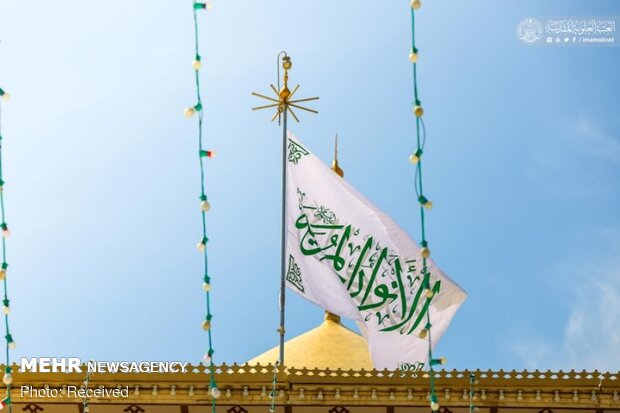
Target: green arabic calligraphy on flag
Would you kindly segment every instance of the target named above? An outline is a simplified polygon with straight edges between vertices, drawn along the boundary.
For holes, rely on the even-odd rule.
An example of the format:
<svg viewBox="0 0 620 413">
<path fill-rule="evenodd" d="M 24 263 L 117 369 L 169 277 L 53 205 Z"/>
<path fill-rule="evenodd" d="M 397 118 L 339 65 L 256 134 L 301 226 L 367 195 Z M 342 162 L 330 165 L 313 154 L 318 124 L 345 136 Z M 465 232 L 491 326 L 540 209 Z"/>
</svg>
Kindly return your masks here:
<svg viewBox="0 0 620 413">
<path fill-rule="evenodd" d="M 311 153 L 299 139 L 289 132 L 287 172 L 287 271 L 286 276 L 287 286 L 310 301 L 331 312 L 355 320 L 369 343 L 370 351 L 375 368 L 395 369 L 428 362 L 428 343 L 417 336 L 418 331 L 426 326 L 426 317 L 429 312 L 433 323 L 433 345 L 442 336 L 458 308 L 466 298 L 466 293 L 428 259 L 428 273 L 422 274 L 420 249 L 413 240 L 388 217 Z M 429 285 L 435 294 L 431 300 L 424 293 L 423 285 Z"/>
</svg>

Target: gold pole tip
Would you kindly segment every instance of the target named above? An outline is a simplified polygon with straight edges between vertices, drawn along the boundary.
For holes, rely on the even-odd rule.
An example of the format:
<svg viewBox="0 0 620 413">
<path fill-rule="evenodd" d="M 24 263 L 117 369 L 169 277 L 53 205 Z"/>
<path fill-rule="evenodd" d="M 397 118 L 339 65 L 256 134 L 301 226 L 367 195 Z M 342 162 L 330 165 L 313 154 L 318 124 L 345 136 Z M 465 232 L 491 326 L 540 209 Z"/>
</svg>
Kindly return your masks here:
<svg viewBox="0 0 620 413">
<path fill-rule="evenodd" d="M 289 70 L 292 68 L 292 64 L 290 56 L 286 56 L 282 58 L 283 62 L 282 64 L 285 70 Z"/>
<path fill-rule="evenodd" d="M 341 323 L 341 317 L 328 311 L 325 311 L 324 320 L 325 321 L 330 321 L 339 324 Z"/>
<path fill-rule="evenodd" d="M 336 174 L 342 178 L 344 177 L 344 171 L 339 167 L 338 160 L 338 134 L 336 134 L 335 139 L 334 155 L 334 159 L 332 163 L 332 169 Z"/>
</svg>

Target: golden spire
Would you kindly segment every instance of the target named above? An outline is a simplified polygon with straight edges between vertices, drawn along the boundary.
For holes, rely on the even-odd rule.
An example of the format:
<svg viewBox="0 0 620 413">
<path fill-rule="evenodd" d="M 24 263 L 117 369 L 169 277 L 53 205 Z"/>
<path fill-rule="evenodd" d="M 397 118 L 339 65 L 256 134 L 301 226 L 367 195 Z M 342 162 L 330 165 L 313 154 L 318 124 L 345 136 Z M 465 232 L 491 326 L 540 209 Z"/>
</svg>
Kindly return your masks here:
<svg viewBox="0 0 620 413">
<path fill-rule="evenodd" d="M 333 159 L 332 166 L 332 170 L 338 175 L 342 178 L 344 177 L 344 171 L 339 167 L 338 160 L 338 135 L 336 132 L 335 140 L 334 161 Z"/>
</svg>

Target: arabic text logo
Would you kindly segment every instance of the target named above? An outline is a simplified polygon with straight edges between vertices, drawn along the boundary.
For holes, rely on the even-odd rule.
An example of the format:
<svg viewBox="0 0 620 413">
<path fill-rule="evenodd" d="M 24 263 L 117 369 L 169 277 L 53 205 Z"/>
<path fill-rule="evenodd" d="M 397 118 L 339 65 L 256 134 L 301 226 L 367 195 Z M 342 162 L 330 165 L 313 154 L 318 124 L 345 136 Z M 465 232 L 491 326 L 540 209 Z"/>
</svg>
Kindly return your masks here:
<svg viewBox="0 0 620 413">
<path fill-rule="evenodd" d="M 543 31 L 543 27 L 541 23 L 537 20 L 533 18 L 526 18 L 520 22 L 517 28 L 517 35 L 520 40 L 525 43 L 532 43 L 536 42 L 542 38 Z"/>
</svg>

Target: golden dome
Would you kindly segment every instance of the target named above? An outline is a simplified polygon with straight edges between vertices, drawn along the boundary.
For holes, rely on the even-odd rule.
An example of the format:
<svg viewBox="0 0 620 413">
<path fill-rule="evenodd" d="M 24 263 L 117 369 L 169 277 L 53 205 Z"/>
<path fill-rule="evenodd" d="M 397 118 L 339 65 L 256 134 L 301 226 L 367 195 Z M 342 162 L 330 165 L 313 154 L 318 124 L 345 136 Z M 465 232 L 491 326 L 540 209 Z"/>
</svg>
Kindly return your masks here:
<svg viewBox="0 0 620 413">
<path fill-rule="evenodd" d="M 284 363 L 285 367 L 329 369 L 350 369 L 357 370 L 373 368 L 366 340 L 361 336 L 341 324 L 339 316 L 326 312 L 323 323 L 317 327 L 285 342 Z M 279 358 L 279 345 L 248 361 L 248 364 L 272 364 Z"/>
</svg>

